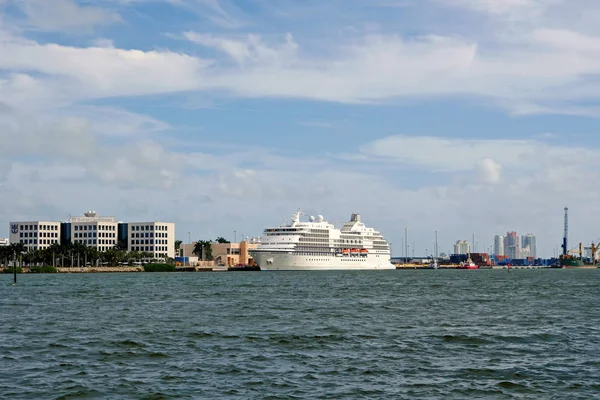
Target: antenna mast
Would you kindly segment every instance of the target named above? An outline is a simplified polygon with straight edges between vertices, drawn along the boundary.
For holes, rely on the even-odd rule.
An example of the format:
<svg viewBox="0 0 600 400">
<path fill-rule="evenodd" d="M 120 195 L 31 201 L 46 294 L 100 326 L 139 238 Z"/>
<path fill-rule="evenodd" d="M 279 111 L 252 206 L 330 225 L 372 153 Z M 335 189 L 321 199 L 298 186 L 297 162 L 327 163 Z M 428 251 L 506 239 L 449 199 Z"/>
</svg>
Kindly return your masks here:
<svg viewBox="0 0 600 400">
<path fill-rule="evenodd" d="M 562 248 L 563 248 L 563 255 L 567 255 L 567 248 L 568 228 L 568 207 L 564 207 L 564 232 Z"/>
</svg>

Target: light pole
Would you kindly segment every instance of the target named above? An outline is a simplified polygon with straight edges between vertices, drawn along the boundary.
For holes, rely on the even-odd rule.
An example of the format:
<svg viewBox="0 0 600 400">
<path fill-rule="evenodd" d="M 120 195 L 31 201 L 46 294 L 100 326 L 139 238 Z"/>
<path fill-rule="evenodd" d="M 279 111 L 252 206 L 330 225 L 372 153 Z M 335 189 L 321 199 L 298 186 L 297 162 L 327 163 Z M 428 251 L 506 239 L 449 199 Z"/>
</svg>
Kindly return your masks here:
<svg viewBox="0 0 600 400">
<path fill-rule="evenodd" d="M 404 237 L 401 237 L 401 257 L 403 260 L 404 263 Z"/>
<path fill-rule="evenodd" d="M 191 245 L 191 233 L 192 232 L 188 231 L 188 244 Z M 185 253 L 184 249 L 182 249 L 181 256 L 184 257 L 185 257 Z M 188 261 L 187 266 L 189 266 L 189 258 Z M 184 259 L 184 266 L 185 264 L 185 258 Z"/>
<path fill-rule="evenodd" d="M 234 230 L 234 243 L 238 242 L 237 241 L 237 232 L 238 231 Z"/>
<path fill-rule="evenodd" d="M 409 255 L 408 248 L 408 240 L 407 233 L 407 229 L 405 226 L 405 248 L 406 252 L 405 252 L 407 259 Z"/>
</svg>

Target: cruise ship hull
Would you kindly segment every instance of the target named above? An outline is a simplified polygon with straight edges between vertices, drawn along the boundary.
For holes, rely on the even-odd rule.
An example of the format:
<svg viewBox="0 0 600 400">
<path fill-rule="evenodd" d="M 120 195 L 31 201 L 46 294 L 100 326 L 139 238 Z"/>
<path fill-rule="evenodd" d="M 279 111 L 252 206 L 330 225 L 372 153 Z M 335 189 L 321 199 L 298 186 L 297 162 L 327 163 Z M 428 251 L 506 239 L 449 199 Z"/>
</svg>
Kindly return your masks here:
<svg viewBox="0 0 600 400">
<path fill-rule="evenodd" d="M 389 255 L 380 255 L 370 254 L 365 257 L 360 256 L 356 257 L 341 257 L 333 255 L 301 255 L 285 252 L 251 251 L 250 253 L 262 271 L 277 270 L 372 270 L 395 269 L 395 266 L 390 262 Z"/>
</svg>

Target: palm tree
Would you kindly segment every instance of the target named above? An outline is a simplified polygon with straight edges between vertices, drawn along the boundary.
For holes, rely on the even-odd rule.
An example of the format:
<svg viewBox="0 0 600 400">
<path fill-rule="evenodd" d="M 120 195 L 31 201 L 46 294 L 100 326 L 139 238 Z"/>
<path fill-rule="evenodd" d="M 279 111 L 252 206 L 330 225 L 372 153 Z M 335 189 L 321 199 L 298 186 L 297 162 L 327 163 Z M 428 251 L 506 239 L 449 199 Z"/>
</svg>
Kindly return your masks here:
<svg viewBox="0 0 600 400">
<path fill-rule="evenodd" d="M 195 243 L 193 253 L 197 255 L 202 261 L 206 260 L 211 261 L 213 260 L 211 242 L 209 241 L 199 240 Z"/>
<path fill-rule="evenodd" d="M 7 268 L 10 256 L 12 255 L 11 250 L 9 246 L 1 246 L 0 249 L 0 266 L 2 266 L 5 268 Z"/>
<path fill-rule="evenodd" d="M 21 255 L 25 252 L 26 248 L 23 243 L 14 243 L 9 246 L 10 251 L 8 252 L 9 257 L 16 261 L 20 260 L 21 259 Z"/>
<path fill-rule="evenodd" d="M 96 265 L 99 258 L 100 254 L 96 247 L 86 247 L 85 251 L 85 255 L 86 263 L 87 265 L 87 262 L 94 266 Z"/>
<path fill-rule="evenodd" d="M 47 254 L 51 261 L 52 262 L 47 265 L 55 265 L 56 261 L 57 258 L 61 258 L 66 252 L 66 250 L 67 246 L 61 245 L 58 243 L 54 243 L 46 249 L 47 253 Z"/>
<path fill-rule="evenodd" d="M 77 266 L 80 267 L 82 259 L 84 259 L 87 250 L 87 246 L 81 242 L 77 242 L 73 244 L 72 249 L 72 256 L 77 257 Z"/>
<path fill-rule="evenodd" d="M 199 241 L 195 242 L 194 247 L 192 253 L 199 257 L 202 261 L 203 260 L 204 248 L 204 241 L 197 240 Z"/>
</svg>

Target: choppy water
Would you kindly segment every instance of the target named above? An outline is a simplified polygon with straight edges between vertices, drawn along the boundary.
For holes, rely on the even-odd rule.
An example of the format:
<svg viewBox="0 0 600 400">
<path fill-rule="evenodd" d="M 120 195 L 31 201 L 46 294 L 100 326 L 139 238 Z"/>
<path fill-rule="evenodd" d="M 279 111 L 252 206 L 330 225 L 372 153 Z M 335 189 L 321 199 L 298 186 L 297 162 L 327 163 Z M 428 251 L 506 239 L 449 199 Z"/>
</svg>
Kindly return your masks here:
<svg viewBox="0 0 600 400">
<path fill-rule="evenodd" d="M 255 398 L 290 399 L 341 398 L 470 398 L 591 399 L 600 394 L 600 270 L 432 271 L 325 272 L 176 273 L 20 275 L 18 286 L 10 286 L 11 276 L 0 274 L 0 397 L 8 399 L 77 399 L 100 398 L 130 399 Z"/>
</svg>

